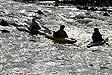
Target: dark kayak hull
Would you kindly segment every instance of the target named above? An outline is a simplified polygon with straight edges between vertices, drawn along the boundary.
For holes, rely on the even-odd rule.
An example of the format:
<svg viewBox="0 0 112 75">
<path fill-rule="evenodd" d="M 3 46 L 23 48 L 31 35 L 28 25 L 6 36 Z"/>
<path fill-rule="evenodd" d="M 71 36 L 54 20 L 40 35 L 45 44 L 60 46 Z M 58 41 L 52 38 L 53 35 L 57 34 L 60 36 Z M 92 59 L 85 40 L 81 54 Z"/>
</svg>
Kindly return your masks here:
<svg viewBox="0 0 112 75">
<path fill-rule="evenodd" d="M 30 27 L 26 26 L 18 26 L 16 27 L 18 31 L 22 31 L 27 32 L 33 35 L 41 34 L 39 35 L 45 35 L 46 32 L 47 34 L 48 30 L 32 30 L 31 32 Z"/>
<path fill-rule="evenodd" d="M 103 45 L 105 42 L 103 41 L 101 42 L 91 42 L 86 46 L 89 48 L 95 46 Z"/>
<path fill-rule="evenodd" d="M 72 44 L 77 42 L 77 40 L 69 38 L 55 38 L 50 34 L 46 34 L 45 36 L 49 39 L 53 40 L 55 42 L 65 44 L 65 43 Z"/>
<path fill-rule="evenodd" d="M 104 45 L 108 40 L 108 39 L 107 37 L 104 41 L 98 42 L 91 42 L 86 46 L 89 48 L 95 46 Z"/>
</svg>

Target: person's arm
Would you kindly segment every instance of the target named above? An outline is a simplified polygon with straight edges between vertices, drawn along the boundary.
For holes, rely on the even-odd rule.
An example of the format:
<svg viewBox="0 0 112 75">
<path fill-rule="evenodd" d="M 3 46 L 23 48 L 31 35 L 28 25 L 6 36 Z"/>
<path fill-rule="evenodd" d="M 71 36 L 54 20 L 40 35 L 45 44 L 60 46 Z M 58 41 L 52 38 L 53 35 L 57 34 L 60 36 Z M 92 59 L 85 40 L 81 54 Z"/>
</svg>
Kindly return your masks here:
<svg viewBox="0 0 112 75">
<path fill-rule="evenodd" d="M 29 29 L 31 31 L 33 27 L 33 23 L 31 23 Z"/>
<path fill-rule="evenodd" d="M 57 33 L 55 32 L 53 32 L 53 37 L 57 37 Z"/>
<path fill-rule="evenodd" d="M 93 33 L 92 37 L 91 37 L 93 42 L 95 42 L 96 36 L 95 38 L 95 33 Z"/>
<path fill-rule="evenodd" d="M 102 37 L 101 33 L 100 35 L 101 39 L 102 42 L 104 39 Z"/>
<path fill-rule="evenodd" d="M 68 36 L 66 32 L 65 33 L 65 38 L 68 38 Z"/>
</svg>

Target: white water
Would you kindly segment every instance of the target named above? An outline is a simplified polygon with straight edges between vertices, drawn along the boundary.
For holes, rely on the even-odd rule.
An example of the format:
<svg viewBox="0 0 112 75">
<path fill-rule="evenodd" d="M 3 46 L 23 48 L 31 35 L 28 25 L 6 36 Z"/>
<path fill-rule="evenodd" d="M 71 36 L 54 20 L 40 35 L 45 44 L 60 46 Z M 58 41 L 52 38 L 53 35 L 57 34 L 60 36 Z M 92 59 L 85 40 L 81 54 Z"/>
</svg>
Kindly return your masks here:
<svg viewBox="0 0 112 75">
<path fill-rule="evenodd" d="M 80 46 L 78 47 L 74 45 L 64 44 L 59 44 L 55 43 L 51 40 L 48 39 L 41 35 L 33 36 L 29 35 L 28 33 L 17 31 L 15 27 L 14 26 L 8 27 L 0 27 L 2 29 L 6 29 L 10 31 L 10 33 L 0 33 L 0 75 L 111 75 L 112 73 L 112 50 L 111 52 L 112 46 L 111 47 L 112 41 L 112 25 L 112 16 L 108 17 L 102 16 L 102 12 L 94 12 L 82 10 L 77 10 L 74 5 L 74 7 L 69 6 L 57 7 L 50 6 L 46 5 L 37 5 L 33 3 L 31 4 L 27 4 L 18 2 L 3 0 L 1 1 L 0 2 L 0 17 L 7 20 L 9 22 L 14 23 L 12 22 L 18 23 L 24 25 L 26 20 L 27 21 L 28 21 L 32 19 L 31 15 L 32 16 L 38 15 L 35 13 L 38 9 L 42 9 L 43 11 L 47 16 L 47 17 L 42 18 L 42 24 L 45 24 L 44 25 L 52 30 L 58 30 L 59 26 L 61 25 L 65 25 L 66 27 L 65 29 L 69 36 L 69 37 L 77 39 L 78 43 L 77 41 L 76 45 Z M 93 32 L 93 28 L 97 26 L 99 28 L 104 38 L 109 37 L 109 42 L 110 46 L 99 46 L 90 48 L 86 48 L 86 46 L 91 40 L 91 36 Z M 100 65 L 101 66 L 109 67 L 106 69 L 100 69 Z M 84 17 L 84 19 L 79 19 L 79 17 Z M 74 20 L 72 18 L 75 16 Z"/>
</svg>

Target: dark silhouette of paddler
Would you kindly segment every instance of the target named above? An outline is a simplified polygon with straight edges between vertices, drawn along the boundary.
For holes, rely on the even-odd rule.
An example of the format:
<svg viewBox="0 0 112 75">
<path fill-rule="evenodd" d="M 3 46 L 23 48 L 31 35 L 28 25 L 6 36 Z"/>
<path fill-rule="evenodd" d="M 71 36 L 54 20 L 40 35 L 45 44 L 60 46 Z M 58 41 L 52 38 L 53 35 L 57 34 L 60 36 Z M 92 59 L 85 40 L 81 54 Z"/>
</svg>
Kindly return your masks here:
<svg viewBox="0 0 112 75">
<path fill-rule="evenodd" d="M 94 32 L 92 36 L 92 37 L 93 42 L 100 42 L 105 40 L 103 39 L 101 34 L 102 33 L 100 33 L 98 28 L 94 28 Z"/>
<path fill-rule="evenodd" d="M 53 37 L 56 38 L 68 38 L 68 35 L 67 34 L 64 30 L 65 26 L 63 25 L 61 25 L 59 30 L 53 33 Z"/>
<path fill-rule="evenodd" d="M 40 27 L 38 22 L 36 22 L 36 18 L 34 17 L 32 20 L 32 22 L 29 29 L 30 29 L 31 34 L 38 34 L 38 30 L 40 30 L 42 28 Z"/>
</svg>

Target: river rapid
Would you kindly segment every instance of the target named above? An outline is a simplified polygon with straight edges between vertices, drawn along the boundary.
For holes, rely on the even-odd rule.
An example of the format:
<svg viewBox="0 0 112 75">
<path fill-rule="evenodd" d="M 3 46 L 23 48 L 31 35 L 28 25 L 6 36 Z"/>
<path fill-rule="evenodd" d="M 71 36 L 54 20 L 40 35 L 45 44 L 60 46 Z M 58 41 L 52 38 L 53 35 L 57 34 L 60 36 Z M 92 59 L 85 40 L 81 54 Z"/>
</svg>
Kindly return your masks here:
<svg viewBox="0 0 112 75">
<path fill-rule="evenodd" d="M 110 11 L 109 15 L 111 16 L 103 16 L 103 12 L 101 11 L 94 11 L 80 10 L 78 9 L 74 6 L 63 6 L 55 7 L 51 4 L 47 5 L 42 5 L 35 3 L 27 3 L 27 4 L 19 2 L 15 2 L 11 0 L 0 0 L 0 19 L 5 19 L 5 20 L 12 25 L 8 26 L 0 26 L 1 30 L 5 29 L 11 32 L 9 33 L 4 33 L 0 32 L 0 75 L 112 75 L 112 50 L 111 52 L 112 46 L 112 14 Z M 28 33 L 20 31 L 19 32 L 13 24 L 14 23 L 24 26 L 26 22 L 30 22 L 32 18 L 32 16 L 39 15 L 36 13 L 38 10 L 42 10 L 47 16 L 44 16 L 41 20 L 41 24 L 45 26 L 54 31 L 58 30 L 60 25 L 65 25 L 65 30 L 70 38 L 73 38 L 77 40 L 77 43 L 73 44 L 62 44 L 54 43 L 52 40 L 48 39 L 43 35 L 41 35 L 33 36 Z M 89 42 L 91 42 L 91 38 L 93 31 L 94 27 L 98 27 L 100 31 L 103 36 L 103 38 L 109 37 L 109 41 L 107 42 L 111 45 L 107 46 L 108 45 L 99 46 L 88 48 L 86 47 Z"/>
</svg>

